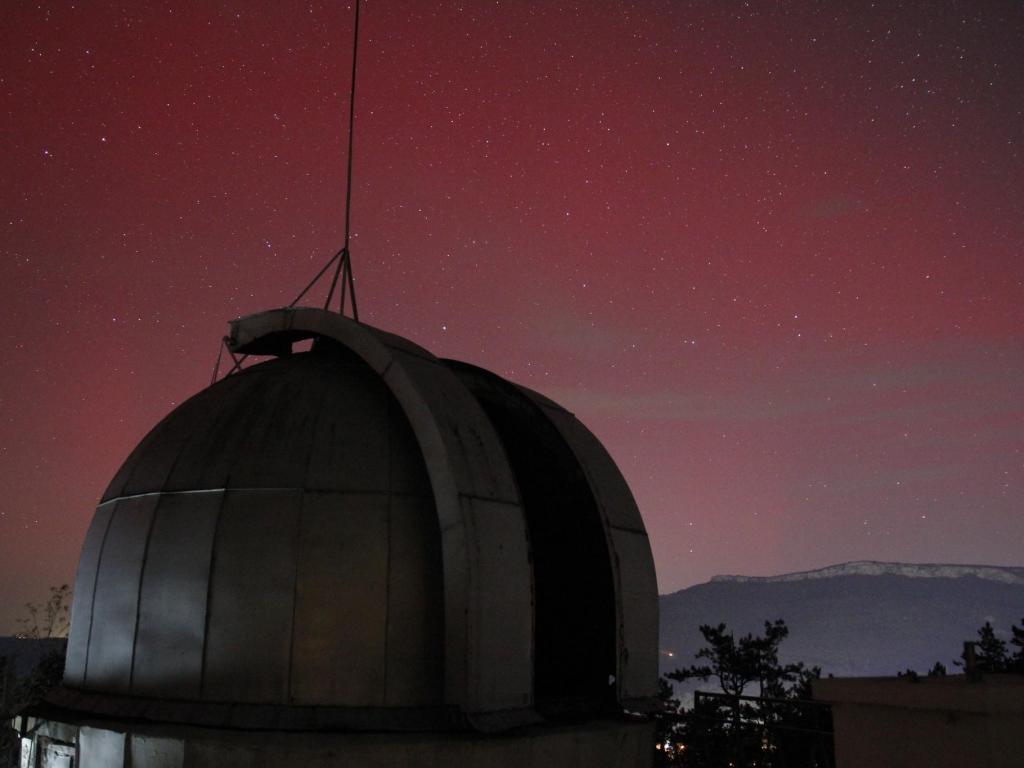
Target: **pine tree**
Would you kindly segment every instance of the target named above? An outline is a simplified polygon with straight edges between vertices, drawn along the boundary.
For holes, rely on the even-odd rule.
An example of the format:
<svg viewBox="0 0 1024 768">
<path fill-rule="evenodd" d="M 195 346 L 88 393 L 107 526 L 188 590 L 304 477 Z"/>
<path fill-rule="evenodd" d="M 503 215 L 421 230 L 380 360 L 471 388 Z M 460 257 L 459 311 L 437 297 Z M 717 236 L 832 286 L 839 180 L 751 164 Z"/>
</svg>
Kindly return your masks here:
<svg viewBox="0 0 1024 768">
<path fill-rule="evenodd" d="M 1024 674 L 1024 619 L 1022 619 L 1022 626 L 1011 625 L 1012 638 L 1010 644 L 1016 647 L 1016 651 L 1009 657 L 1008 664 L 1008 670 L 1020 674 Z"/>
<path fill-rule="evenodd" d="M 1010 660 L 1007 654 L 1006 642 L 997 637 L 991 623 L 986 621 L 984 625 L 978 630 L 978 639 L 974 644 L 975 669 L 980 672 L 992 672 L 996 673 L 1009 671 Z M 957 665 L 967 667 L 967 653 L 966 648 L 961 657 L 962 661 Z"/>
<path fill-rule="evenodd" d="M 782 664 L 779 660 L 779 645 L 790 635 L 785 621 L 765 622 L 763 635 L 747 634 L 738 638 L 724 625 L 702 625 L 699 629 L 707 645 L 697 652 L 696 658 L 703 662 L 669 672 L 668 678 L 675 681 L 716 679 L 726 699 L 698 695 L 679 732 L 680 738 L 689 745 L 683 760 L 688 765 L 764 765 L 813 764 L 821 750 L 805 735 L 822 728 L 818 713 L 799 705 L 799 701 L 811 698 L 811 683 L 821 675 L 820 668 L 806 668 L 803 663 Z M 760 700 L 755 702 L 744 701 L 740 696 L 757 695 Z"/>
</svg>

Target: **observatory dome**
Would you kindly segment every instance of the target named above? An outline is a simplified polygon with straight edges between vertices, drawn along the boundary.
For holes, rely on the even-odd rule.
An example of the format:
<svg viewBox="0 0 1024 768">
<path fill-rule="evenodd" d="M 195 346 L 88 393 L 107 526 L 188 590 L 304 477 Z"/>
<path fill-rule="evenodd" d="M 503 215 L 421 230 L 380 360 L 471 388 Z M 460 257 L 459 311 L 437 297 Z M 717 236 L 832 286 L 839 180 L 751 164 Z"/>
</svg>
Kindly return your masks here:
<svg viewBox="0 0 1024 768">
<path fill-rule="evenodd" d="M 262 313 L 234 321 L 228 347 L 237 355 L 271 358 L 228 375 L 175 409 L 144 438 L 111 481 L 89 527 L 79 563 L 64 685 L 51 702 L 71 710 L 151 721 L 284 730 L 495 730 L 572 715 L 646 708 L 656 693 L 657 590 L 646 532 L 627 484 L 600 443 L 570 413 L 548 399 L 480 368 L 439 358 L 406 340 L 324 310 L 297 308 Z"/>
</svg>

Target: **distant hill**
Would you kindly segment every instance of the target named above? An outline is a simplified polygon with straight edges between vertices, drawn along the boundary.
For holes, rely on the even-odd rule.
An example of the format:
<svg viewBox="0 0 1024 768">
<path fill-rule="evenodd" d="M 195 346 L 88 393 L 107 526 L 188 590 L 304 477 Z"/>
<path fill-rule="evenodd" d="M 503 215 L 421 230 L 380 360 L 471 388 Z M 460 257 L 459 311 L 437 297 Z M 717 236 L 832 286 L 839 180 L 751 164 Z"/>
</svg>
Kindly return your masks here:
<svg viewBox="0 0 1024 768">
<path fill-rule="evenodd" d="M 977 629 L 988 620 L 1006 640 L 1011 622 L 1020 625 L 1024 616 L 1024 568 L 1014 567 L 853 562 L 812 571 L 769 577 L 725 576 L 661 597 L 661 673 L 693 663 L 693 655 L 703 644 L 698 625 L 725 623 L 739 634 L 763 631 L 763 621 L 784 618 L 791 632 L 780 648 L 782 661 L 802 661 L 837 676 L 893 675 L 910 667 L 923 674 L 938 660 L 952 672 L 952 660 L 958 658 L 964 641 L 976 638 Z"/>
</svg>

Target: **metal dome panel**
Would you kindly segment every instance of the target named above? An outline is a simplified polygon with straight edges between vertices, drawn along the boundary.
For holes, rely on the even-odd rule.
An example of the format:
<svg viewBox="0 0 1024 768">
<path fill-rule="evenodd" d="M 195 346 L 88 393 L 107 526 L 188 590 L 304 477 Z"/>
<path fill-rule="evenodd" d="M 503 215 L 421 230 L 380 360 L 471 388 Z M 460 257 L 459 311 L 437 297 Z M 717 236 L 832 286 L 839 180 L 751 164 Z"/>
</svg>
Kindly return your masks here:
<svg viewBox="0 0 1024 768">
<path fill-rule="evenodd" d="M 403 412 L 381 379 L 354 355 L 309 353 L 261 364 L 205 390 L 164 419 L 139 445 L 116 476 L 94 518 L 81 558 L 66 674 L 67 685 L 89 692 L 163 700 L 222 702 L 231 705 L 343 707 L 443 707 L 443 661 L 440 532 L 423 458 Z M 136 706 L 125 700 L 111 706 Z"/>
<path fill-rule="evenodd" d="M 171 494 L 161 496 L 153 522 L 146 555 L 145 576 L 141 584 L 134 656 L 132 667 L 132 693 L 138 695 L 193 699 L 200 698 L 207 614 L 206 605 L 209 588 L 209 573 L 216 527 L 223 500 L 223 492 L 195 494 Z"/>
</svg>

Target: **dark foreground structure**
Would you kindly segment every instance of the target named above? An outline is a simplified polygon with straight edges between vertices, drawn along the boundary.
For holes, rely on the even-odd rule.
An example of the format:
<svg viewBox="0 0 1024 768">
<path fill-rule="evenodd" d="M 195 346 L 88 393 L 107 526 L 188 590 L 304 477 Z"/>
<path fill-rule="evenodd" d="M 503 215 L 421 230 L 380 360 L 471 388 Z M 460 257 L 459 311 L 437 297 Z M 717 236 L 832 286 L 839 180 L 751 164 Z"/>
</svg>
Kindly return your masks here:
<svg viewBox="0 0 1024 768">
<path fill-rule="evenodd" d="M 228 347 L 236 354 L 274 358 L 227 376 L 174 410 L 137 447 L 108 486 L 89 529 L 79 562 L 64 685 L 21 722 L 27 766 L 74 765 L 83 768 L 183 768 L 195 766 L 637 766 L 650 764 L 654 728 L 643 714 L 655 706 L 657 671 L 657 590 L 648 539 L 633 496 L 600 442 L 567 411 L 542 396 L 477 367 L 437 358 L 409 341 L 322 309 L 288 308 L 234 320 Z"/>
<path fill-rule="evenodd" d="M 831 703 L 835 728 L 836 768 L 873 768 L 878 765 L 896 768 L 917 768 L 924 765 L 933 768 L 1018 768 L 1024 764 L 1024 675 L 985 673 L 983 674 L 912 678 L 842 678 L 817 680 L 814 684 L 815 697 Z"/>
</svg>

